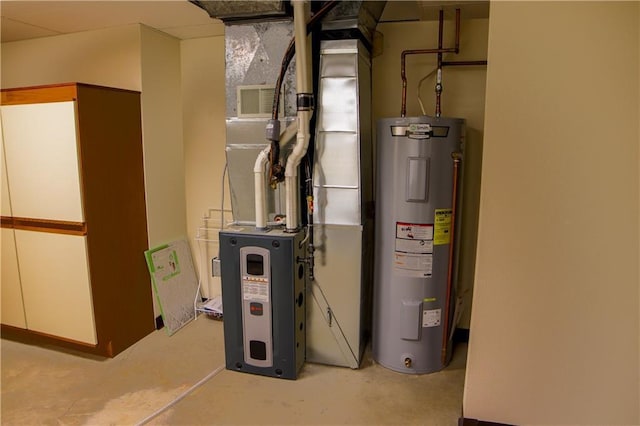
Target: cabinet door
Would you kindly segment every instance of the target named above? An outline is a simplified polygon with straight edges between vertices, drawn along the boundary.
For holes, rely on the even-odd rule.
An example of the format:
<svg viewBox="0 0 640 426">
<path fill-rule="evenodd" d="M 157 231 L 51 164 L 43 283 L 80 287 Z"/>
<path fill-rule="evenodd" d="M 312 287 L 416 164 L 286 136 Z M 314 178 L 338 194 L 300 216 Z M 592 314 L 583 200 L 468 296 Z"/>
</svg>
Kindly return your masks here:
<svg viewBox="0 0 640 426">
<path fill-rule="evenodd" d="M 0 248 L 1 258 L 0 278 L 1 296 L 1 323 L 21 328 L 26 328 L 25 318 L 15 245 L 14 230 L 9 228 L 1 228 L 1 244 Z M 1 123 L 0 124 L 0 168 L 1 200 L 0 208 L 2 216 L 11 216 L 11 209 L 7 182 L 3 141 Z"/>
<path fill-rule="evenodd" d="M 57 102 L 53 103 L 2 106 L 2 120 L 9 187 L 13 216 L 29 218 L 84 222 L 81 198 L 76 130 L 75 102 Z"/>
<path fill-rule="evenodd" d="M 9 194 L 8 184 L 6 171 L 6 167 L 4 141 L 3 135 L 2 120 L 0 120 L 0 181 L 1 188 L 0 211 L 0 215 L 5 216 L 12 216 Z"/>
<path fill-rule="evenodd" d="M 21 328 L 26 328 L 26 325 L 18 267 L 13 229 L 1 228 L 1 323 Z"/>
<path fill-rule="evenodd" d="M 81 342 L 93 344 L 97 343 L 88 269 L 86 246 L 86 237 L 33 231 L 15 230 L 16 244 L 23 292 L 27 329 Z"/>
</svg>

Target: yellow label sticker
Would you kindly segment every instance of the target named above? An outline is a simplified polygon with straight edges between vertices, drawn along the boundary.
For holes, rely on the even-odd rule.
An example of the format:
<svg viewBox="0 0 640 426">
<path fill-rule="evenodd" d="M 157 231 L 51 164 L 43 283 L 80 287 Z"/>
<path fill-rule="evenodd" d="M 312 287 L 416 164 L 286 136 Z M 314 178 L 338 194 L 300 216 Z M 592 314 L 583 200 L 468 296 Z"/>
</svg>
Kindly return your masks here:
<svg viewBox="0 0 640 426">
<path fill-rule="evenodd" d="M 450 244 L 452 209 L 435 209 L 434 232 L 434 237 L 433 244 L 436 245 Z"/>
</svg>

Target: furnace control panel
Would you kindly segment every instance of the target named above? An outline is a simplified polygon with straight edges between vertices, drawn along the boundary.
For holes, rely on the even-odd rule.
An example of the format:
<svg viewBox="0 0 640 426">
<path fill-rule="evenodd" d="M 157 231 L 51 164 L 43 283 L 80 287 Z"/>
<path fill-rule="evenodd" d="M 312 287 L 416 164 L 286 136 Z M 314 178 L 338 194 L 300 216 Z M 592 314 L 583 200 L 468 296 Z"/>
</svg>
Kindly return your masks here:
<svg viewBox="0 0 640 426">
<path fill-rule="evenodd" d="M 244 351 L 244 360 L 248 364 L 260 367 L 269 367 L 273 365 L 273 352 L 271 302 L 270 253 L 266 248 L 248 246 L 240 248 L 240 260 L 242 295 L 242 308 Z"/>
</svg>

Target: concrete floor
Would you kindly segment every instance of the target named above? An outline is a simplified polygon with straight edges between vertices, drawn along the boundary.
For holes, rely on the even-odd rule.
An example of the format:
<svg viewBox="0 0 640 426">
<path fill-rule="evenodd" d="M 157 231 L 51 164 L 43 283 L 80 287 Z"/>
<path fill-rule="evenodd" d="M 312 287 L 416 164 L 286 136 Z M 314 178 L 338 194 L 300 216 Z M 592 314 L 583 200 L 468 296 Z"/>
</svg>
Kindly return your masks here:
<svg viewBox="0 0 640 426">
<path fill-rule="evenodd" d="M 95 358 L 1 340 L 1 424 L 6 425 L 129 425 L 144 423 L 151 425 L 260 424 L 331 424 L 387 424 L 456 425 L 461 412 L 467 345 L 461 344 L 456 347 L 451 365 L 442 372 L 428 375 L 414 376 L 394 372 L 377 365 L 367 356 L 359 370 L 326 366 L 306 363 L 297 381 L 283 380 L 223 370 L 224 360 L 222 323 L 201 316 L 170 337 L 162 330 L 154 332 L 113 359 Z M 149 417 L 168 405 L 167 409 L 154 417 Z"/>
</svg>

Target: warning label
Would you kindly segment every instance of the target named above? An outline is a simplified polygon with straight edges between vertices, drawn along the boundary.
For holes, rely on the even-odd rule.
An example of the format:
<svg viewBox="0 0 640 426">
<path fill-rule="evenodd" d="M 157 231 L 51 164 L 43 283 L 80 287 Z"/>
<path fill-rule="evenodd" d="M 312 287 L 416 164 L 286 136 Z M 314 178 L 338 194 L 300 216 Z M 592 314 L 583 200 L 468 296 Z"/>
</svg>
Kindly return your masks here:
<svg viewBox="0 0 640 426">
<path fill-rule="evenodd" d="M 419 278 L 430 277 L 432 274 L 433 262 L 434 225 L 430 224 L 418 224 L 412 223 L 396 222 L 396 229 L 394 271 L 400 275 Z"/>
<path fill-rule="evenodd" d="M 434 238 L 434 245 L 440 245 L 449 244 L 451 239 L 450 237 L 451 231 L 452 209 L 435 209 Z"/>
<path fill-rule="evenodd" d="M 396 225 L 396 238 L 402 239 L 419 240 L 433 240 L 433 224 L 413 224 L 409 223 L 397 222 Z"/>
<path fill-rule="evenodd" d="M 441 309 L 435 309 L 431 310 L 423 310 L 423 316 L 422 327 L 438 327 L 441 323 Z"/>
<path fill-rule="evenodd" d="M 424 254 L 433 253 L 433 240 L 414 240 L 396 239 L 396 252 L 411 253 L 417 253 Z"/>
<path fill-rule="evenodd" d="M 433 254 L 408 254 L 396 252 L 395 254 L 394 265 L 395 272 L 403 276 L 420 278 L 429 277 L 432 275 L 433 261 Z"/>
</svg>

